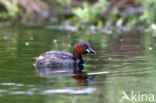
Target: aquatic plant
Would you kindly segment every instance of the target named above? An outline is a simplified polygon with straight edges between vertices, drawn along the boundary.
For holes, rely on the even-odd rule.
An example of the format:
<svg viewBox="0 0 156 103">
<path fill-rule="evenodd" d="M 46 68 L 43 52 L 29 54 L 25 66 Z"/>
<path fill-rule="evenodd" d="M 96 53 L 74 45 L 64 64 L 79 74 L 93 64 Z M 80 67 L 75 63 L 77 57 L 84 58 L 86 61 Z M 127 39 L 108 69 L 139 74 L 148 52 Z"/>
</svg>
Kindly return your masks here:
<svg viewBox="0 0 156 103">
<path fill-rule="evenodd" d="M 148 28 L 150 31 L 152 29 L 153 30 L 155 35 L 156 35 L 156 0 L 144 0 L 144 2 L 143 2 L 140 0 L 139 0 L 139 4 L 140 2 L 142 4 L 144 9 L 143 8 L 144 12 L 144 13 L 141 17 L 141 21 L 143 25 L 144 23 L 144 27 L 145 25 L 147 29 Z"/>
<path fill-rule="evenodd" d="M 4 21 L 10 18 L 13 18 L 17 16 L 18 9 L 18 5 L 17 0 L 1 0 L 0 3 L 0 10 L 1 8 L 0 13 L 0 21 Z"/>
<path fill-rule="evenodd" d="M 156 9 L 156 1 L 154 0 L 146 0 L 142 2 L 142 0 L 137 0 L 133 1 L 132 5 L 130 4 L 127 6 L 126 2 L 125 4 L 120 3 L 121 0 L 117 3 L 111 4 L 111 1 L 103 0 L 98 0 L 97 2 L 91 3 L 86 1 L 80 2 L 82 4 L 77 6 L 71 6 L 74 4 L 72 4 L 71 0 L 67 0 L 70 1 L 71 2 L 65 3 L 68 1 L 66 0 L 63 1 L 67 1 L 65 2 L 58 2 L 61 3 L 63 6 L 63 3 L 64 3 L 66 9 L 63 10 L 68 10 L 68 14 L 69 12 L 74 15 L 72 15 L 64 20 L 63 20 L 65 24 L 71 24 L 78 28 L 82 26 L 83 25 L 93 25 L 99 27 L 122 27 L 126 26 L 130 27 L 143 26 L 148 28 L 155 24 L 155 19 L 156 13 L 155 15 Z"/>
<path fill-rule="evenodd" d="M 90 5 L 86 2 L 83 2 L 82 7 L 78 7 L 72 8 L 72 12 L 75 16 L 72 18 L 68 20 L 71 21 L 72 24 L 81 25 L 83 24 L 88 25 L 92 25 L 103 26 L 103 23 L 104 19 L 103 21 L 104 18 L 102 17 L 106 16 L 106 11 L 108 7 L 108 2 L 105 0 L 100 0 L 100 1 L 94 4 Z M 111 18 L 114 19 L 116 18 Z"/>
</svg>

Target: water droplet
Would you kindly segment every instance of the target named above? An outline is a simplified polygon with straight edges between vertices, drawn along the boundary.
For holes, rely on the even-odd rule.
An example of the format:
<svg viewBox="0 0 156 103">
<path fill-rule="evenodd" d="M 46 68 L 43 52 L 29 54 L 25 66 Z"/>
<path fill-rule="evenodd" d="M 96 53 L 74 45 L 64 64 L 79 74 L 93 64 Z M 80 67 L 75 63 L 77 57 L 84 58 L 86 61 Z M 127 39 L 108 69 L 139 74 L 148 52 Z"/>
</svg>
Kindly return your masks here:
<svg viewBox="0 0 156 103">
<path fill-rule="evenodd" d="M 57 40 L 55 39 L 52 41 L 55 43 L 57 43 Z"/>
<path fill-rule="evenodd" d="M 149 47 L 149 50 L 152 50 L 152 47 Z"/>
<path fill-rule="evenodd" d="M 110 58 L 109 56 L 108 60 L 112 60 L 111 56 Z"/>
<path fill-rule="evenodd" d="M 28 46 L 29 46 L 29 42 L 25 42 L 25 45 Z"/>
<path fill-rule="evenodd" d="M 71 44 L 68 44 L 68 47 L 71 47 Z"/>
<path fill-rule="evenodd" d="M 34 40 L 34 38 L 32 37 L 30 37 L 30 40 Z"/>
<path fill-rule="evenodd" d="M 4 36 L 4 40 L 7 40 L 9 38 L 6 36 Z"/>
</svg>

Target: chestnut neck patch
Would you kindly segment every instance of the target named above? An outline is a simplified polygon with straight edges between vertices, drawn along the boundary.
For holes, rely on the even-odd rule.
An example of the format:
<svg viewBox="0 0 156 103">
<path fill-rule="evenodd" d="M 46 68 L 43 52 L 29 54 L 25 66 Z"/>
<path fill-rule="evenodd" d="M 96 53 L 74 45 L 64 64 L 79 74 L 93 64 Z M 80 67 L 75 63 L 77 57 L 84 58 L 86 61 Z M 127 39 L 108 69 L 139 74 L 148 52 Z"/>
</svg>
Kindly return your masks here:
<svg viewBox="0 0 156 103">
<path fill-rule="evenodd" d="M 82 46 L 79 44 L 78 43 L 74 49 L 74 55 L 78 57 L 80 57 L 83 53 L 84 55 L 84 52 Z"/>
</svg>

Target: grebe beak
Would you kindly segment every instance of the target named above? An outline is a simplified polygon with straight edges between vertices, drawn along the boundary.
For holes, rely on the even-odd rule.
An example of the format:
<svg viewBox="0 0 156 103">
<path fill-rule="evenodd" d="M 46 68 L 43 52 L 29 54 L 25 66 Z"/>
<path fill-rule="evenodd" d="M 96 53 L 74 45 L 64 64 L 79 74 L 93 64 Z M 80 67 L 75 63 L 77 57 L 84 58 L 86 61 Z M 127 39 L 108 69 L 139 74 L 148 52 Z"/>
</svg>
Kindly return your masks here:
<svg viewBox="0 0 156 103">
<path fill-rule="evenodd" d="M 89 48 L 86 50 L 88 53 L 95 53 L 96 55 L 96 53 L 93 49 Z"/>
</svg>

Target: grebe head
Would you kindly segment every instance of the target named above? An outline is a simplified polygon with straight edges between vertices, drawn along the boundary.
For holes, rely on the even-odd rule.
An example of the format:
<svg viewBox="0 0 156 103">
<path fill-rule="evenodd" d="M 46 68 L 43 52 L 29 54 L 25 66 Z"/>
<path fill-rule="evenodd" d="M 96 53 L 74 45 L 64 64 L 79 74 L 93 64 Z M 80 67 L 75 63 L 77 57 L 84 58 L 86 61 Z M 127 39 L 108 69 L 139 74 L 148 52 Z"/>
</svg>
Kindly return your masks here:
<svg viewBox="0 0 156 103">
<path fill-rule="evenodd" d="M 89 53 L 97 53 L 91 48 L 89 43 L 84 41 L 80 41 L 82 42 L 78 42 L 75 46 L 74 51 L 74 57 L 78 57 L 76 58 L 81 57 L 81 55 Z"/>
</svg>

